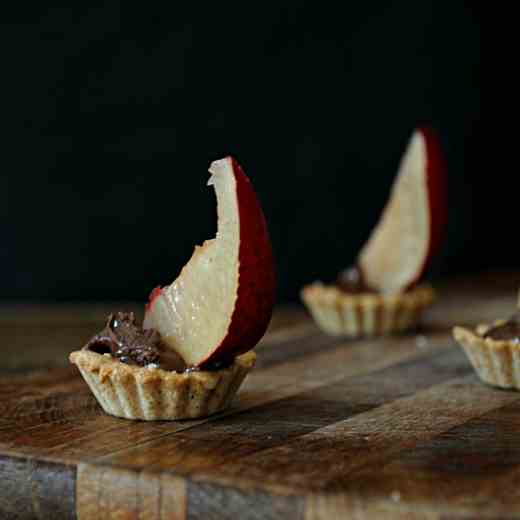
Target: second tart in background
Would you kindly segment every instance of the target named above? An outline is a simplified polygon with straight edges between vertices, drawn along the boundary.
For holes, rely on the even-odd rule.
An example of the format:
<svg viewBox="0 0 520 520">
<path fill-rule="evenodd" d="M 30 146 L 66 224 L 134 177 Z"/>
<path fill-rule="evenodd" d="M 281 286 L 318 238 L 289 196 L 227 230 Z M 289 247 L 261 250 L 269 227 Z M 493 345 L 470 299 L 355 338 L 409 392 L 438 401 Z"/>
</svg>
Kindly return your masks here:
<svg viewBox="0 0 520 520">
<path fill-rule="evenodd" d="M 430 285 L 421 285 L 402 293 L 383 294 L 367 289 L 354 291 L 348 290 L 341 282 L 341 275 L 345 275 L 345 271 L 338 277 L 338 283 L 333 285 L 326 285 L 320 282 L 316 282 L 303 288 L 301 292 L 302 299 L 318 326 L 325 332 L 331 335 L 353 337 L 382 335 L 406 330 L 415 327 L 418 323 L 424 310 L 434 301 L 435 293 Z M 357 268 L 352 268 L 347 271 L 357 271 Z"/>
<path fill-rule="evenodd" d="M 318 281 L 304 287 L 301 292 L 301 298 L 320 328 L 327 333 L 352 337 L 385 334 L 406 330 L 416 326 L 423 312 L 434 301 L 434 291 L 428 284 L 417 285 L 427 266 L 439 247 L 446 221 L 446 189 L 445 169 L 438 140 L 429 128 L 420 128 L 413 133 L 403 157 L 387 203 L 377 225 L 359 254 L 355 266 L 342 272 L 334 284 L 324 284 Z"/>
</svg>

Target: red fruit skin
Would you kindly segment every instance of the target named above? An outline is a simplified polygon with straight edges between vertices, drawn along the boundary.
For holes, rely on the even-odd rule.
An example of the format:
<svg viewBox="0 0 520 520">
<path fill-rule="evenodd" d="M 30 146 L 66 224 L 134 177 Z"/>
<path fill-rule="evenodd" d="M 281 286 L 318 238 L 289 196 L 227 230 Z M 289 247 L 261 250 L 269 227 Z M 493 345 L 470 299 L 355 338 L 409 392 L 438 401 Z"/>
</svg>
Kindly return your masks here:
<svg viewBox="0 0 520 520">
<path fill-rule="evenodd" d="M 447 221 L 447 170 L 439 139 L 435 132 L 431 128 L 425 127 L 418 130 L 423 134 L 426 143 L 428 163 L 427 164 L 427 172 L 429 196 L 431 224 L 431 237 L 428 258 L 429 258 L 438 251 L 442 241 Z"/>
<path fill-rule="evenodd" d="M 145 314 L 151 307 L 151 306 L 156 298 L 161 294 L 162 289 L 160 286 L 156 286 L 151 292 L 149 296 L 149 300 L 147 304 L 146 302 L 145 309 Z"/>
<path fill-rule="evenodd" d="M 231 162 L 236 182 L 240 229 L 239 264 L 239 278 L 237 298 L 227 334 L 220 344 L 198 365 L 201 366 L 216 361 L 229 359 L 251 350 L 263 336 L 270 321 L 275 300 L 276 282 L 273 254 L 265 217 L 251 183 L 239 164 L 233 157 L 227 157 Z"/>
<path fill-rule="evenodd" d="M 422 127 L 417 130 L 423 135 L 426 146 L 427 162 L 426 169 L 430 217 L 430 241 L 427 254 L 422 267 L 412 285 L 418 281 L 424 273 L 431 259 L 438 251 L 442 242 L 447 221 L 447 179 L 446 166 L 439 139 L 437 135 L 433 129 L 429 127 Z"/>
</svg>

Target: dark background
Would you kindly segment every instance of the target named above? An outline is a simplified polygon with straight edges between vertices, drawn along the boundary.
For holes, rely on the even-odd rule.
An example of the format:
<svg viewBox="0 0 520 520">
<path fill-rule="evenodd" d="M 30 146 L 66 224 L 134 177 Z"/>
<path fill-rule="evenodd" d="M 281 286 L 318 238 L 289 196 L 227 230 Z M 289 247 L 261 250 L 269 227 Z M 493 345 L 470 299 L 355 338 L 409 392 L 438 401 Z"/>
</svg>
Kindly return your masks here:
<svg viewBox="0 0 520 520">
<path fill-rule="evenodd" d="M 493 247 L 493 229 L 503 229 L 503 215 L 488 208 L 501 189 L 480 172 L 480 13 L 463 2 L 364 2 L 334 7 L 325 3 L 281 2 L 272 8 L 262 3 L 170 3 L 162 9 L 141 3 L 89 8 L 22 8 L 2 26 L 2 166 L 0 177 L 0 300 L 145 299 L 151 287 L 172 281 L 191 254 L 194 245 L 215 234 L 215 202 L 212 190 L 205 187 L 209 162 L 230 153 L 236 156 L 253 182 L 266 212 L 276 256 L 280 300 L 296 300 L 299 286 L 316 278 L 330 279 L 353 259 L 379 216 L 410 132 L 423 121 L 438 129 L 449 167 L 449 223 L 445 245 L 429 274 L 434 277 L 518 264 L 518 252 Z M 499 202 L 514 202 L 513 195 L 505 193 Z"/>
</svg>

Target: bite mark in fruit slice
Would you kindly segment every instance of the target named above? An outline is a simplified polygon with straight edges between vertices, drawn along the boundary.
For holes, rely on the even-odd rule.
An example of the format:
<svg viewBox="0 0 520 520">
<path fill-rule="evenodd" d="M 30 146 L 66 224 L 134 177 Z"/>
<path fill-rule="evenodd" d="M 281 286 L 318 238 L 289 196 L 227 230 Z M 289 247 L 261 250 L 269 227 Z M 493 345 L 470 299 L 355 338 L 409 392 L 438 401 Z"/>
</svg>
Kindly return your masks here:
<svg viewBox="0 0 520 520">
<path fill-rule="evenodd" d="M 438 139 L 431 129 L 421 128 L 413 133 L 401 162 L 389 199 L 378 224 L 360 253 L 358 261 L 368 285 L 384 293 L 399 292 L 405 290 L 419 280 L 427 266 L 428 262 L 439 247 L 446 221 L 446 188 L 445 167 Z"/>
<path fill-rule="evenodd" d="M 193 255 L 174 282 L 167 287 L 153 289 L 146 307 L 144 327 L 158 329 L 166 344 L 180 355 L 189 366 L 201 366 L 214 361 L 232 358 L 253 348 L 264 334 L 270 320 L 275 296 L 275 280 L 273 256 L 265 218 L 252 186 L 239 164 L 230 156 L 212 163 L 209 170 L 212 175 L 207 184 L 214 186 L 217 198 L 218 230 L 215 238 L 204 242 L 203 246 L 196 246 Z"/>
</svg>

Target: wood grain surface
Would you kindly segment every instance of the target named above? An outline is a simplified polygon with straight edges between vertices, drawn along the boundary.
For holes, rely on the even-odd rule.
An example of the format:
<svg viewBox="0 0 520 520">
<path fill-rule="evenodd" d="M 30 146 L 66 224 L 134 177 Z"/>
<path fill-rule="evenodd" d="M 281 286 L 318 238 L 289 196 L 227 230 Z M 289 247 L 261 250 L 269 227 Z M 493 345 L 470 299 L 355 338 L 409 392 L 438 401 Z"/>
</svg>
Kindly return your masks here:
<svg viewBox="0 0 520 520">
<path fill-rule="evenodd" d="M 0 307 L 0 518 L 161 519 L 278 519 L 393 518 L 427 519 L 520 518 L 520 393 L 494 389 L 481 383 L 449 333 L 454 323 L 471 325 L 510 315 L 515 307 L 519 275 L 489 275 L 458 280 L 441 287 L 439 300 L 425 318 L 422 329 L 404 335 L 364 340 L 335 339 L 321 333 L 300 307 L 278 308 L 268 333 L 258 347 L 258 365 L 246 381 L 234 405 L 224 413 L 200 420 L 145 423 L 113 418 L 103 413 L 75 368 L 67 364 L 67 353 L 78 348 L 102 326 L 105 317 L 112 309 L 140 310 L 129 304 L 40 306 L 14 305 Z"/>
</svg>

